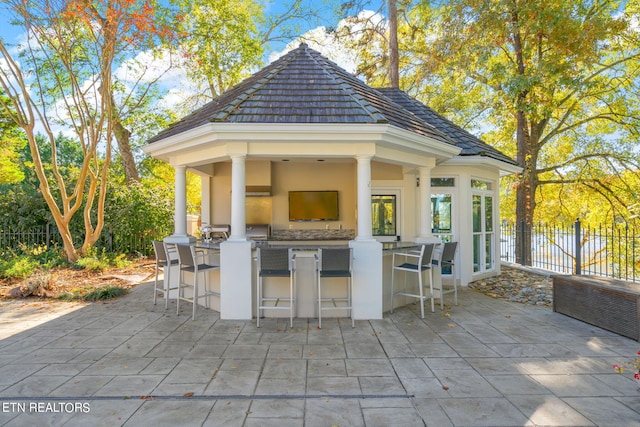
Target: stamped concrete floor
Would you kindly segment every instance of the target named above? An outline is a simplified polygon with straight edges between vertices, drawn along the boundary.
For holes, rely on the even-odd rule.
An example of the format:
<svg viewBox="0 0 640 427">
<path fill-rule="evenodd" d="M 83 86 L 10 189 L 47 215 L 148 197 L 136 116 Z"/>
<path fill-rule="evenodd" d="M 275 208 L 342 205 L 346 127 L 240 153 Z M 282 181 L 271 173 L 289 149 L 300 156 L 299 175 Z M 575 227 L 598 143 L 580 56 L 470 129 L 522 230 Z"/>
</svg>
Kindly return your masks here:
<svg viewBox="0 0 640 427">
<path fill-rule="evenodd" d="M 185 312 L 176 316 L 174 301 L 167 312 L 161 300 L 157 306 L 152 305 L 151 284 L 142 284 L 125 297 L 108 303 L 80 304 L 8 302 L 0 306 L 0 425 L 13 426 L 59 425 L 70 426 L 418 426 L 640 426 L 640 389 L 629 373 L 615 374 L 611 365 L 632 359 L 640 348 L 640 344 L 543 308 L 495 300 L 468 289 L 461 292 L 459 305 L 421 317 L 416 304 L 384 316 L 383 320 L 357 321 L 353 330 L 349 321 L 324 320 L 321 331 L 315 319 L 297 319 L 292 330 L 284 320 L 266 320 L 259 330 L 253 321 L 220 320 L 217 312 L 199 308 L 196 321 L 191 321 L 189 307 L 184 303 Z"/>
</svg>

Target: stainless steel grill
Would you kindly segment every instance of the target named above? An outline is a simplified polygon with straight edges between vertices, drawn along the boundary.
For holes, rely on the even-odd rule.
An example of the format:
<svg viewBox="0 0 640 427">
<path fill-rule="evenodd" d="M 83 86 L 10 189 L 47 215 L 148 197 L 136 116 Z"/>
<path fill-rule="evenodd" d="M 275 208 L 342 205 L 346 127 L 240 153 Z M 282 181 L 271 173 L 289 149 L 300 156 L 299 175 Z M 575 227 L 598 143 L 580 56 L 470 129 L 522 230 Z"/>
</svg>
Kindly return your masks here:
<svg viewBox="0 0 640 427">
<path fill-rule="evenodd" d="M 254 240 L 267 240 L 270 234 L 270 224 L 246 224 L 246 235 L 247 239 Z"/>
<path fill-rule="evenodd" d="M 220 238 L 227 239 L 231 227 L 227 224 L 215 224 L 213 225 L 203 225 L 201 231 L 203 237 L 205 241 L 210 241 L 215 238 Z"/>
</svg>

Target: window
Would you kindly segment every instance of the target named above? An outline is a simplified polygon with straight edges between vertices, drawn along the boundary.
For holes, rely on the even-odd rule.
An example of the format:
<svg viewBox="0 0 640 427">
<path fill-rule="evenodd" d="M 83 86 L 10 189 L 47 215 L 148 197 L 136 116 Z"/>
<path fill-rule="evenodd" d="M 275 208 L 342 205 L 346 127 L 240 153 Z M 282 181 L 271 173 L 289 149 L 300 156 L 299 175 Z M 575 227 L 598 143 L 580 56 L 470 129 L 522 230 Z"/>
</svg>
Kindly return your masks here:
<svg viewBox="0 0 640 427">
<path fill-rule="evenodd" d="M 472 179 L 471 182 L 471 186 L 473 189 L 484 190 L 492 190 L 492 184 L 493 183 L 480 180 Z"/>
<path fill-rule="evenodd" d="M 431 178 L 431 187 L 455 187 L 455 178 Z"/>
<path fill-rule="evenodd" d="M 396 202 L 396 195 L 373 195 L 371 199 L 372 209 L 372 232 L 373 236 L 391 236 L 395 237 L 397 234 L 397 224 L 396 217 L 397 213 Z"/>
<path fill-rule="evenodd" d="M 443 242 L 449 242 L 453 241 L 453 202 L 454 198 L 453 193 L 455 193 L 456 178 L 452 177 L 431 177 L 431 184 L 432 189 L 431 200 L 431 228 L 433 235 L 437 237 Z"/>
<path fill-rule="evenodd" d="M 431 220 L 432 233 L 436 236 L 441 237 L 449 236 L 449 239 L 443 239 L 443 241 L 450 241 L 450 237 L 452 232 L 452 194 L 431 194 L 431 206 L 432 222 Z"/>
</svg>

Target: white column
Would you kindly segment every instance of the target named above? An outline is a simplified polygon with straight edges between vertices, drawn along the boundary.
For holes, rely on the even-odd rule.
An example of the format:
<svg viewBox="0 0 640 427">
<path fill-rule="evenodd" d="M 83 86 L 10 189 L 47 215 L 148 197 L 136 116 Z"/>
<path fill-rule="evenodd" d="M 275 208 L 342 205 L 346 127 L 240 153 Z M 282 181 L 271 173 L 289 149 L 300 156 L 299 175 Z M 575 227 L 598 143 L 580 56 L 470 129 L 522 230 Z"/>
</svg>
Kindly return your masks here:
<svg viewBox="0 0 640 427">
<path fill-rule="evenodd" d="M 174 168 L 175 172 L 174 187 L 175 198 L 174 209 L 174 234 L 164 239 L 167 243 L 188 243 L 195 241 L 195 237 L 187 235 L 186 180 L 186 166 L 182 165 L 175 165 Z"/>
<path fill-rule="evenodd" d="M 420 206 L 419 239 L 421 240 L 433 238 L 431 226 L 431 186 L 430 188 L 431 177 L 430 172 L 432 167 L 419 167 L 419 192 Z"/>
<path fill-rule="evenodd" d="M 174 236 L 186 236 L 187 222 L 186 193 L 186 166 L 180 165 L 178 166 L 174 166 L 175 172 L 175 179 L 174 183 L 175 187 L 174 192 L 175 192 L 174 221 Z"/>
<path fill-rule="evenodd" d="M 371 222 L 372 215 L 371 208 L 371 156 L 357 156 L 357 233 L 356 240 L 361 241 L 373 240 Z"/>
<path fill-rule="evenodd" d="M 237 241 L 242 241 L 246 240 L 246 204 L 245 200 L 246 192 L 246 179 L 245 175 L 246 163 L 245 165 L 246 155 L 231 155 L 232 165 L 231 201 L 231 234 L 228 240 Z"/>
</svg>

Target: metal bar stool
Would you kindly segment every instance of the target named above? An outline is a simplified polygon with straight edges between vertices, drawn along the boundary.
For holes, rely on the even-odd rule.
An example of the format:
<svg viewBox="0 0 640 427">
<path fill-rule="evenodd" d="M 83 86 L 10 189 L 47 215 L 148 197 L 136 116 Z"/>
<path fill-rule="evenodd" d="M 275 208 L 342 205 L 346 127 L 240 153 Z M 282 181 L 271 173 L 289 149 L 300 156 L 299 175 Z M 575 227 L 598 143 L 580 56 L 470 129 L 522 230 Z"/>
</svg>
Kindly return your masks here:
<svg viewBox="0 0 640 427">
<path fill-rule="evenodd" d="M 317 292 L 318 314 L 318 327 L 322 328 L 322 311 L 327 310 L 347 310 L 352 323 L 352 327 L 356 327 L 352 313 L 352 248 L 320 248 L 318 252 L 317 265 Z M 347 289 L 346 296 L 342 297 L 322 297 L 322 279 L 329 279 L 331 278 L 347 278 Z"/>
<path fill-rule="evenodd" d="M 419 253 L 406 253 L 394 252 L 392 260 L 393 268 L 392 274 L 391 289 L 392 300 L 391 303 L 391 312 L 393 312 L 393 308 L 395 297 L 402 296 L 419 299 L 421 311 L 421 317 L 424 318 L 424 306 L 423 302 L 429 298 L 431 301 L 431 311 L 435 312 L 433 293 L 432 259 L 435 246 L 434 244 L 427 244 L 422 246 Z M 417 294 L 407 291 L 406 276 L 407 272 L 417 273 L 418 279 L 418 287 Z M 394 290 L 395 271 L 403 271 L 405 275 L 405 279 L 404 288 L 396 293 Z M 425 295 L 423 291 L 423 282 L 422 278 L 424 270 L 429 273 L 429 294 Z M 396 256 L 400 257 L 405 257 L 405 262 L 401 264 L 396 265 Z M 409 258 L 415 259 L 416 263 L 408 262 Z"/>
<path fill-rule="evenodd" d="M 180 278 L 178 286 L 178 290 L 177 307 L 176 311 L 179 315 L 179 304 L 180 300 L 192 303 L 192 320 L 195 320 L 196 307 L 200 298 L 205 298 L 205 306 L 209 308 L 208 296 L 220 296 L 219 292 L 208 290 L 207 283 L 207 276 L 206 271 L 221 268 L 218 266 L 205 263 L 204 258 L 208 255 L 201 251 L 196 252 L 194 245 L 176 244 L 181 270 Z M 204 273 L 204 292 L 201 293 L 199 289 L 198 276 L 200 273 Z M 184 272 L 191 272 L 193 275 L 193 283 L 186 283 L 183 279 Z M 184 288 L 191 288 L 193 292 L 191 297 L 184 296 Z"/>
<path fill-rule="evenodd" d="M 440 280 L 440 288 L 434 288 L 435 290 L 439 290 L 441 295 L 440 300 L 440 306 L 442 311 L 444 308 L 444 294 L 454 293 L 454 301 L 455 305 L 458 305 L 458 299 L 457 280 L 455 276 L 454 266 L 455 258 L 458 242 L 449 242 L 445 243 L 441 253 L 440 259 L 433 259 L 432 263 L 435 268 L 449 268 L 453 279 L 453 288 L 445 290 L 442 280 Z M 440 275 L 443 272 L 439 271 Z"/>
<path fill-rule="evenodd" d="M 172 287 L 170 279 L 170 269 L 173 267 L 179 267 L 179 261 L 176 257 L 172 259 L 171 254 L 175 254 L 175 250 L 170 249 L 166 243 L 158 241 L 152 241 L 156 260 L 155 267 L 155 277 L 153 299 L 154 305 L 156 305 L 158 292 L 161 292 L 165 300 L 165 309 L 168 309 L 168 300 L 170 291 L 178 289 L 177 285 Z M 159 277 L 159 269 L 162 267 L 164 279 L 160 286 L 158 279 Z"/>
<path fill-rule="evenodd" d="M 264 309 L 277 310 L 289 310 L 290 314 L 290 324 L 292 329 L 295 306 L 295 257 L 291 248 L 263 248 L 257 247 L 257 327 L 260 327 L 260 320 Z M 289 293 L 285 296 L 264 296 L 264 278 L 289 278 Z M 286 305 L 279 305 L 284 302 Z"/>
</svg>

